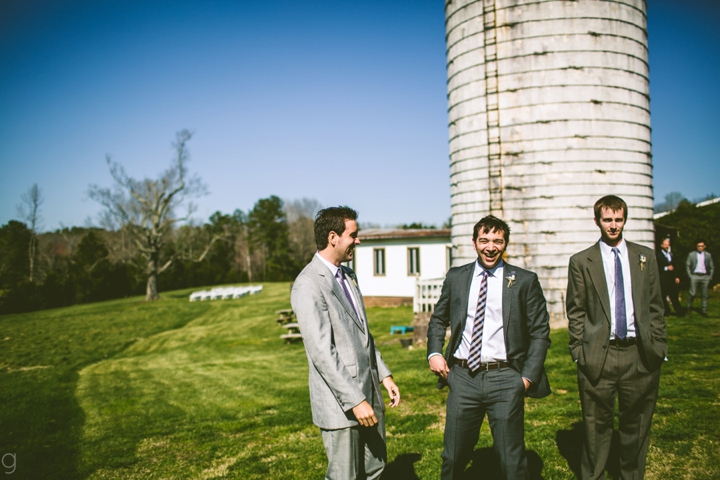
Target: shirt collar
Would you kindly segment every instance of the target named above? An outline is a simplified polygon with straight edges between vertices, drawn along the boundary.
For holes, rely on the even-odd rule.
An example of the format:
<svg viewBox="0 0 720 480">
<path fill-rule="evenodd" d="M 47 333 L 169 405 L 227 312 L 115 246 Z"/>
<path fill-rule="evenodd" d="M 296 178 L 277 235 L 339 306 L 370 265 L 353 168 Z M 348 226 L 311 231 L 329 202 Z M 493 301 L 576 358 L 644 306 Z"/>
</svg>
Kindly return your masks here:
<svg viewBox="0 0 720 480">
<path fill-rule="evenodd" d="M 328 267 L 333 276 L 333 277 L 337 276 L 337 272 L 341 268 L 329 262 L 320 255 L 319 252 L 316 252 L 316 256 Z"/>
<path fill-rule="evenodd" d="M 496 266 L 488 271 L 489 276 L 495 277 L 497 273 L 501 274 L 504 266 L 504 260 L 501 260 Z M 476 258 L 475 267 L 473 276 L 475 277 L 479 275 L 486 270 L 480 263 Z"/>
<path fill-rule="evenodd" d="M 615 248 L 610 246 L 606 243 L 601 238 L 599 243 L 601 250 L 604 255 L 612 255 L 612 248 Z M 627 257 L 627 245 L 624 237 L 617 246 L 619 253 L 622 257 Z"/>
</svg>

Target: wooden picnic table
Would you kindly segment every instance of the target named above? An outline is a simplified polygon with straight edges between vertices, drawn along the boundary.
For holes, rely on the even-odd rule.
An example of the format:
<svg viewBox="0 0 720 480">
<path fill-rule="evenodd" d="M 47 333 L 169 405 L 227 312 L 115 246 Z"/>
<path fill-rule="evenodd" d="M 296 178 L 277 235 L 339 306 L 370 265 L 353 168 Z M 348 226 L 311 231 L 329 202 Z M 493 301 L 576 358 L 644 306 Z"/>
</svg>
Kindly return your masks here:
<svg viewBox="0 0 720 480">
<path fill-rule="evenodd" d="M 299 324 L 295 322 L 291 323 L 288 323 L 282 326 L 288 330 L 288 333 L 281 335 L 280 338 L 285 339 L 286 343 L 290 343 L 295 340 L 299 339 L 302 340 L 302 336 L 299 328 Z"/>
<path fill-rule="evenodd" d="M 284 324 L 292 322 L 296 318 L 292 309 L 283 309 L 276 312 L 279 316 L 276 320 L 279 326 L 283 326 Z"/>
</svg>

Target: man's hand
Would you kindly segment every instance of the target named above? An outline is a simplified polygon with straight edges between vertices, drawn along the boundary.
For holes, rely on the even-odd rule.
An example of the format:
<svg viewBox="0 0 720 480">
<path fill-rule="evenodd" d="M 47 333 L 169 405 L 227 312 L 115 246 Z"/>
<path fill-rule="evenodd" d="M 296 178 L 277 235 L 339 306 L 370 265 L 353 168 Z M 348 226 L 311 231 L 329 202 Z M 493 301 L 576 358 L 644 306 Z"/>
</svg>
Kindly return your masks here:
<svg viewBox="0 0 720 480">
<path fill-rule="evenodd" d="M 673 271 L 674 269 L 673 265 L 668 265 L 667 267 L 667 271 Z"/>
<path fill-rule="evenodd" d="M 399 389 L 390 375 L 382 380 L 382 382 L 388 393 L 390 397 L 390 407 L 395 408 L 400 402 L 400 394 Z"/>
<path fill-rule="evenodd" d="M 526 394 L 531 385 L 531 382 L 527 379 L 523 377 L 522 379 L 524 383 L 525 389 Z"/>
<path fill-rule="evenodd" d="M 367 427 L 371 427 L 377 424 L 378 420 L 372 407 L 365 399 L 363 401 L 352 409 L 353 413 L 358 421 L 360 425 Z"/>
<path fill-rule="evenodd" d="M 680 279 L 678 278 L 676 278 L 675 281 L 676 284 L 679 284 L 680 283 Z"/>
<path fill-rule="evenodd" d="M 444 359 L 442 355 L 433 355 L 429 360 L 429 364 L 431 371 L 442 378 L 447 379 L 447 376 L 450 370 L 445 359 Z"/>
</svg>

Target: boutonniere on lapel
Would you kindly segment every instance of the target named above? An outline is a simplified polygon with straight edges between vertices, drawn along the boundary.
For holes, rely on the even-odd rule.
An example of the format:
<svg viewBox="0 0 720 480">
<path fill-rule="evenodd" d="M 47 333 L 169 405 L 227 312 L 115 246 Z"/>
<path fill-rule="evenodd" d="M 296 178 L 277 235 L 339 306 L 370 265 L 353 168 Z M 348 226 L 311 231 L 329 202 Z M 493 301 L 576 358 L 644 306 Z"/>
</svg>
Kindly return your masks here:
<svg viewBox="0 0 720 480">
<path fill-rule="evenodd" d="M 355 286 L 355 287 L 359 289 L 359 288 L 355 275 L 350 275 L 350 277 L 352 281 Z"/>
<path fill-rule="evenodd" d="M 506 277 L 506 278 L 508 282 L 507 284 L 507 288 L 508 288 L 512 287 L 515 282 L 516 279 L 516 275 L 515 271 L 511 271 Z"/>
<path fill-rule="evenodd" d="M 647 258 L 642 254 L 640 254 L 639 257 L 639 262 L 641 270 L 642 271 L 644 271 Z"/>
</svg>

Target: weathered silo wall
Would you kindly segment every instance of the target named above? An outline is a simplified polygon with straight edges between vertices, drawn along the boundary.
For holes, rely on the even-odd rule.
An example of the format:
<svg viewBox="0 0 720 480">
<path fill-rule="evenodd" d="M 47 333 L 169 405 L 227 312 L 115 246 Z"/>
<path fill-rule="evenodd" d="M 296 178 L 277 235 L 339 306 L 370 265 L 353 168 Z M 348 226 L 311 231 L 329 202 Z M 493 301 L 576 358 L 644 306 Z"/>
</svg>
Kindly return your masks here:
<svg viewBox="0 0 720 480">
<path fill-rule="evenodd" d="M 646 5 L 642 0 L 609 1 L 603 0 L 555 1 L 507 0 L 445 0 L 452 208 L 454 256 L 454 266 L 476 259 L 471 243 L 472 224 L 490 212 L 508 221 L 512 232 L 508 255 L 509 261 L 538 273 L 548 300 L 554 328 L 566 324 L 564 305 L 569 256 L 595 242 L 600 236 L 593 222 L 592 204 L 601 196 L 612 193 L 623 197 L 630 207 L 625 238 L 651 247 L 653 243 L 653 208 Z"/>
</svg>

